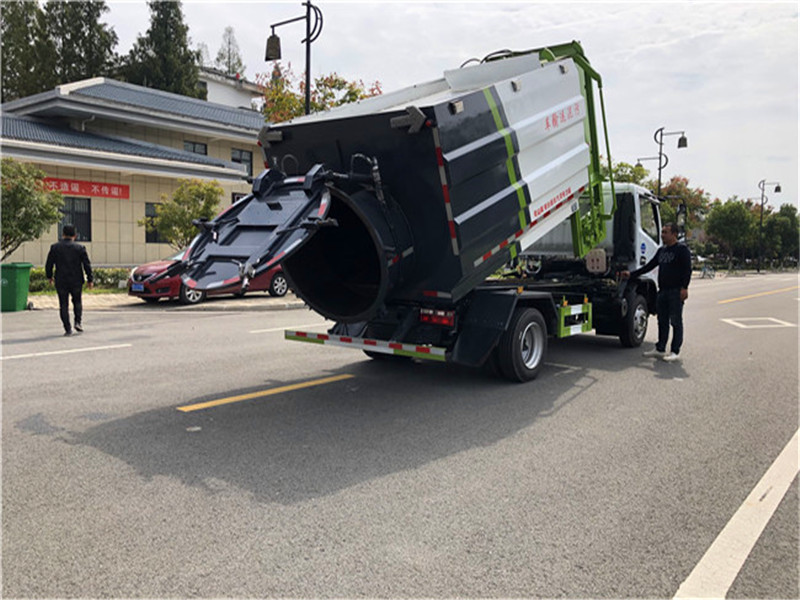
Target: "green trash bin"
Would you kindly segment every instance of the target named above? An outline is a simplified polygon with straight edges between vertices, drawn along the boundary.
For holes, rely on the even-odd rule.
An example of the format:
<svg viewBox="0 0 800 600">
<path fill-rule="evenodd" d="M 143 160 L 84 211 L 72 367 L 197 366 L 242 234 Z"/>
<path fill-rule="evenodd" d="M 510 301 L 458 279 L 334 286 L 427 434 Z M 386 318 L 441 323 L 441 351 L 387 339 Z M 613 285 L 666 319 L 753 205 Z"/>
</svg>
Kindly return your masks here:
<svg viewBox="0 0 800 600">
<path fill-rule="evenodd" d="M 27 302 L 30 279 L 30 270 L 33 265 L 30 263 L 10 263 L 0 265 L 2 284 L 0 291 L 0 307 L 3 312 L 9 312 L 25 310 L 27 306 Z"/>
</svg>

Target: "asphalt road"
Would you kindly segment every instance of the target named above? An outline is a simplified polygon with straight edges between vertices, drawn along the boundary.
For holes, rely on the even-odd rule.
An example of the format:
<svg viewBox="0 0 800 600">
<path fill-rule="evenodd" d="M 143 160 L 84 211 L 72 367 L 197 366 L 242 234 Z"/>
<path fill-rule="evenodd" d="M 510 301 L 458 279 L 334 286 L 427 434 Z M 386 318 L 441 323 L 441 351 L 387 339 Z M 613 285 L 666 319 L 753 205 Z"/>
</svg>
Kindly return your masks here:
<svg viewBox="0 0 800 600">
<path fill-rule="evenodd" d="M 622 349 L 616 340 L 585 335 L 551 343 L 548 361 L 536 382 L 516 385 L 452 365 L 377 362 L 351 350 L 282 341 L 283 328 L 325 329 L 321 318 L 306 310 L 200 312 L 142 309 L 87 312 L 84 335 L 63 339 L 56 310 L 2 314 L 2 597 L 467 597 L 672 598 L 798 430 L 798 277 L 792 274 L 693 281 L 685 314 L 687 333 L 681 363 L 670 364 L 641 357 L 641 349 Z M 796 475 L 726 594 L 730 598 L 798 598 L 798 483 Z M 185 409 L 215 399 L 228 402 L 200 410 Z M 645 347 L 655 340 L 654 318 Z"/>
</svg>

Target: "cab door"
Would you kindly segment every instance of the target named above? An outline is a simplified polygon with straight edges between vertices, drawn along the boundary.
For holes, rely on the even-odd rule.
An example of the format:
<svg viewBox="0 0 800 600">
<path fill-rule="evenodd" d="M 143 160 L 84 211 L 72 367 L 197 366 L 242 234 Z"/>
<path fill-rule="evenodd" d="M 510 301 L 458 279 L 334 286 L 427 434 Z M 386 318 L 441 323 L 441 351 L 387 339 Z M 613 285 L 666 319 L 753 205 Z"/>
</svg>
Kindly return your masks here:
<svg viewBox="0 0 800 600">
<path fill-rule="evenodd" d="M 635 241 L 636 264 L 637 268 L 647 263 L 655 254 L 661 243 L 660 234 L 661 228 L 660 203 L 654 196 L 642 188 L 635 188 L 637 219 L 637 225 L 635 229 Z"/>
</svg>

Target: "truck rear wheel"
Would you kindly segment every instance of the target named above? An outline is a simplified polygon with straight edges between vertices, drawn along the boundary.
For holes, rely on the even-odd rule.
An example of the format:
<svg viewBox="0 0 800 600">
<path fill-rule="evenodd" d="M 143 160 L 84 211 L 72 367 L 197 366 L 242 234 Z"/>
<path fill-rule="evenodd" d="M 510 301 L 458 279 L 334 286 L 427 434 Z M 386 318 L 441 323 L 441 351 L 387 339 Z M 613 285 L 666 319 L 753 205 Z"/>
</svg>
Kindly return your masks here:
<svg viewBox="0 0 800 600">
<path fill-rule="evenodd" d="M 499 366 L 504 376 L 512 381 L 523 382 L 534 379 L 538 374 L 544 361 L 547 348 L 547 330 L 545 321 L 539 310 L 532 308 L 517 308 L 514 312 L 507 330 L 502 334 L 496 349 Z"/>
<path fill-rule="evenodd" d="M 628 305 L 627 312 L 622 319 L 619 337 L 621 344 L 625 347 L 638 347 L 642 344 L 647 332 L 649 314 L 645 298 L 641 294 L 636 294 L 628 297 Z"/>
</svg>

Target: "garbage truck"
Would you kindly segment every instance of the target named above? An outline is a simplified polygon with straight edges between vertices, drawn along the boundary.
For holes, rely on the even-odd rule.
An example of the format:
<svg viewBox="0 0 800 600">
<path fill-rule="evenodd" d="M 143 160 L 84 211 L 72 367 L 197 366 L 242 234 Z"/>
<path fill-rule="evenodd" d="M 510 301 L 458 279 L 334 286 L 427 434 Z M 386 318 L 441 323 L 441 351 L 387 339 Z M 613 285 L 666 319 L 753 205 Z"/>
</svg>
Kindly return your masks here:
<svg viewBox="0 0 800 600">
<path fill-rule="evenodd" d="M 488 365 L 513 382 L 535 379 L 545 361 L 549 338 L 591 332 L 618 337 L 624 347 L 640 346 L 646 333 L 649 314 L 655 313 L 655 284 L 651 277 L 622 282 L 616 273 L 635 268 L 653 256 L 660 242 L 659 201 L 642 187 L 603 179 L 601 149 L 603 143 L 611 173 L 601 76 L 591 66 L 578 42 L 531 50 L 496 53 L 479 62 L 445 72 L 442 78 L 283 123 L 266 123 L 258 137 L 266 169 L 253 180 L 252 191 L 211 220 L 197 220 L 200 232 L 175 268 L 188 287 L 207 291 L 241 285 L 280 262 L 293 291 L 314 311 L 335 323 L 327 332 L 285 331 L 285 340 L 358 349 L 373 358 L 409 358 L 449 362 L 476 367 Z"/>
</svg>

